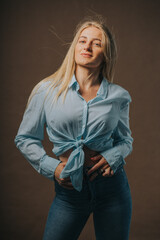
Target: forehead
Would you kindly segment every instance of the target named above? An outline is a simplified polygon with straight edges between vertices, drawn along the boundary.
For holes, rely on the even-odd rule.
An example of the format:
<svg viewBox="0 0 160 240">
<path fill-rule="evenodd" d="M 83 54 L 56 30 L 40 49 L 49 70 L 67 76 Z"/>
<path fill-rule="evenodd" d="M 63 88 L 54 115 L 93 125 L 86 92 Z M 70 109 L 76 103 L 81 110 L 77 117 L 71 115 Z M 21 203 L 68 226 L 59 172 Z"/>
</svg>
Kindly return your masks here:
<svg viewBox="0 0 160 240">
<path fill-rule="evenodd" d="M 84 37 L 82 36 L 90 38 L 95 38 L 102 39 L 102 30 L 99 29 L 99 28 L 92 26 L 90 27 L 88 27 L 81 31 L 83 32 L 80 33 L 80 37 Z"/>
</svg>

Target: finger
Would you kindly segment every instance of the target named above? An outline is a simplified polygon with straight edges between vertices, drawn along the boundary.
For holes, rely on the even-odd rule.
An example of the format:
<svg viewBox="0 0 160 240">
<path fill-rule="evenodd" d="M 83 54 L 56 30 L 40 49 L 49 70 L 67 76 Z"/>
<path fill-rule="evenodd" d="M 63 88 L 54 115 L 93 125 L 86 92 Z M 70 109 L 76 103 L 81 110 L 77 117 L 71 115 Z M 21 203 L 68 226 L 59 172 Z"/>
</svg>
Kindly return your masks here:
<svg viewBox="0 0 160 240">
<path fill-rule="evenodd" d="M 114 171 L 112 169 L 111 171 L 111 175 L 114 175 Z"/>
<path fill-rule="evenodd" d="M 59 186 L 60 184 L 60 183 L 59 179 L 55 178 L 56 182 L 58 182 Z"/>
<path fill-rule="evenodd" d="M 112 175 L 114 174 L 112 169 L 110 167 L 110 171 L 108 176 L 110 177 L 114 176 Z"/>
<path fill-rule="evenodd" d="M 104 164 L 100 169 L 101 173 L 105 171 L 105 169 L 110 167 L 111 166 L 107 163 L 108 164 Z M 102 170 L 103 170 L 103 171 L 102 172 Z"/>
<path fill-rule="evenodd" d="M 97 163 L 89 170 L 87 174 L 89 175 L 95 171 L 99 170 L 97 169 L 103 166 L 106 162 L 105 159 L 102 159 Z"/>
<path fill-rule="evenodd" d="M 91 157 L 92 162 L 93 161 L 99 161 L 100 159 L 104 159 L 107 164 L 108 164 L 107 160 L 101 155 L 97 155 L 93 157 Z"/>
<path fill-rule="evenodd" d="M 89 177 L 90 181 L 92 181 L 99 175 L 97 174 L 99 173 L 95 172 Z"/>
<path fill-rule="evenodd" d="M 91 157 L 92 162 L 93 161 L 97 161 L 101 159 L 102 157 L 102 155 L 97 155 L 93 157 Z"/>
<path fill-rule="evenodd" d="M 59 178 L 60 181 L 64 183 L 68 182 L 72 182 L 71 181 L 70 177 L 66 177 L 68 178 Z"/>
<path fill-rule="evenodd" d="M 102 175 L 102 176 L 106 177 L 104 176 L 109 176 L 110 174 L 110 167 L 108 167 L 108 169 L 107 167 Z"/>
<path fill-rule="evenodd" d="M 59 184 L 62 183 L 66 183 L 71 182 L 70 177 L 64 178 L 55 177 L 55 179 Z"/>
<path fill-rule="evenodd" d="M 112 170 L 110 166 L 109 169 L 105 169 L 105 171 L 102 175 L 106 177 L 112 177 L 114 174 L 113 170 Z"/>
</svg>

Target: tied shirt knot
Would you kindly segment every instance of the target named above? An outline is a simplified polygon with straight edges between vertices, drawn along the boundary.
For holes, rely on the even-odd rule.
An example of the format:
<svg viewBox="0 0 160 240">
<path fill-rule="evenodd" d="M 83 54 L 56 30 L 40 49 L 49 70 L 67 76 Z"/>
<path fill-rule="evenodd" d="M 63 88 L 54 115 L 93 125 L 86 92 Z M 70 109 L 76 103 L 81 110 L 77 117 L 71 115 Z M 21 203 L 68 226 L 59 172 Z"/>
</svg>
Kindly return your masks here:
<svg viewBox="0 0 160 240">
<path fill-rule="evenodd" d="M 76 148 L 80 147 L 83 148 L 84 144 L 84 140 L 82 139 L 75 141 L 75 146 Z"/>
<path fill-rule="evenodd" d="M 83 177 L 83 171 L 84 157 L 84 153 L 83 148 L 85 140 L 83 139 L 79 139 L 81 140 L 76 140 L 73 144 L 75 148 L 71 153 L 65 166 L 60 175 L 61 178 L 65 178 L 70 176 L 70 177 L 72 184 L 76 190 L 81 191 L 82 187 Z"/>
</svg>

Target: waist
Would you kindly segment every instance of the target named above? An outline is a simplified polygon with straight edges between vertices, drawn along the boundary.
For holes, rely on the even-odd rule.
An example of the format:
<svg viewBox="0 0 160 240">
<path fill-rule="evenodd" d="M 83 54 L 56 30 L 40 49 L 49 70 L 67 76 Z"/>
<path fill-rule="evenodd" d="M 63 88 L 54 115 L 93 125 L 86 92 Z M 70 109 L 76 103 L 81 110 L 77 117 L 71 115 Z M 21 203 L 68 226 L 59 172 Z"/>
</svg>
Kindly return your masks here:
<svg viewBox="0 0 160 240">
<path fill-rule="evenodd" d="M 86 167 L 90 167 L 94 165 L 94 163 L 91 159 L 91 157 L 93 157 L 97 155 L 98 154 L 100 153 L 98 152 L 90 149 L 85 145 L 83 146 L 84 156 L 84 166 Z M 70 149 L 68 150 L 64 153 L 59 156 L 58 155 L 59 160 L 63 162 L 67 162 L 68 159 L 70 155 L 73 150 L 74 149 Z"/>
</svg>

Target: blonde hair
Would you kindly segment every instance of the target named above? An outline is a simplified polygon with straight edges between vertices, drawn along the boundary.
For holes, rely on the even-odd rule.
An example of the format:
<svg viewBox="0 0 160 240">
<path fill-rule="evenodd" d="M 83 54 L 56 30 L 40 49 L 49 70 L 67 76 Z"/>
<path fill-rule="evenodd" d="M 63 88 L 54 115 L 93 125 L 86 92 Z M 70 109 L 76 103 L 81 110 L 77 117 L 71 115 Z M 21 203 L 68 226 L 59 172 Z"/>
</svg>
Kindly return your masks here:
<svg viewBox="0 0 160 240">
<path fill-rule="evenodd" d="M 100 74 L 101 76 L 105 77 L 108 81 L 113 82 L 114 73 L 116 60 L 117 58 L 117 49 L 115 41 L 113 36 L 108 28 L 102 19 L 95 20 L 89 19 L 90 20 L 85 20 L 77 25 L 73 40 L 70 45 L 69 49 L 59 69 L 54 73 L 50 76 L 44 79 L 37 84 L 32 91 L 30 96 L 28 100 L 28 105 L 31 99 L 36 93 L 40 87 L 44 82 L 49 82 L 49 87 L 46 96 L 47 98 L 48 93 L 52 91 L 57 87 L 59 87 L 55 97 L 56 102 L 58 98 L 63 92 L 64 96 L 64 100 L 66 96 L 68 90 L 68 86 L 73 75 L 75 70 L 75 58 L 74 54 L 76 45 L 78 40 L 81 33 L 85 28 L 94 26 L 102 31 L 102 43 L 104 55 L 104 59 L 101 65 Z"/>
</svg>

